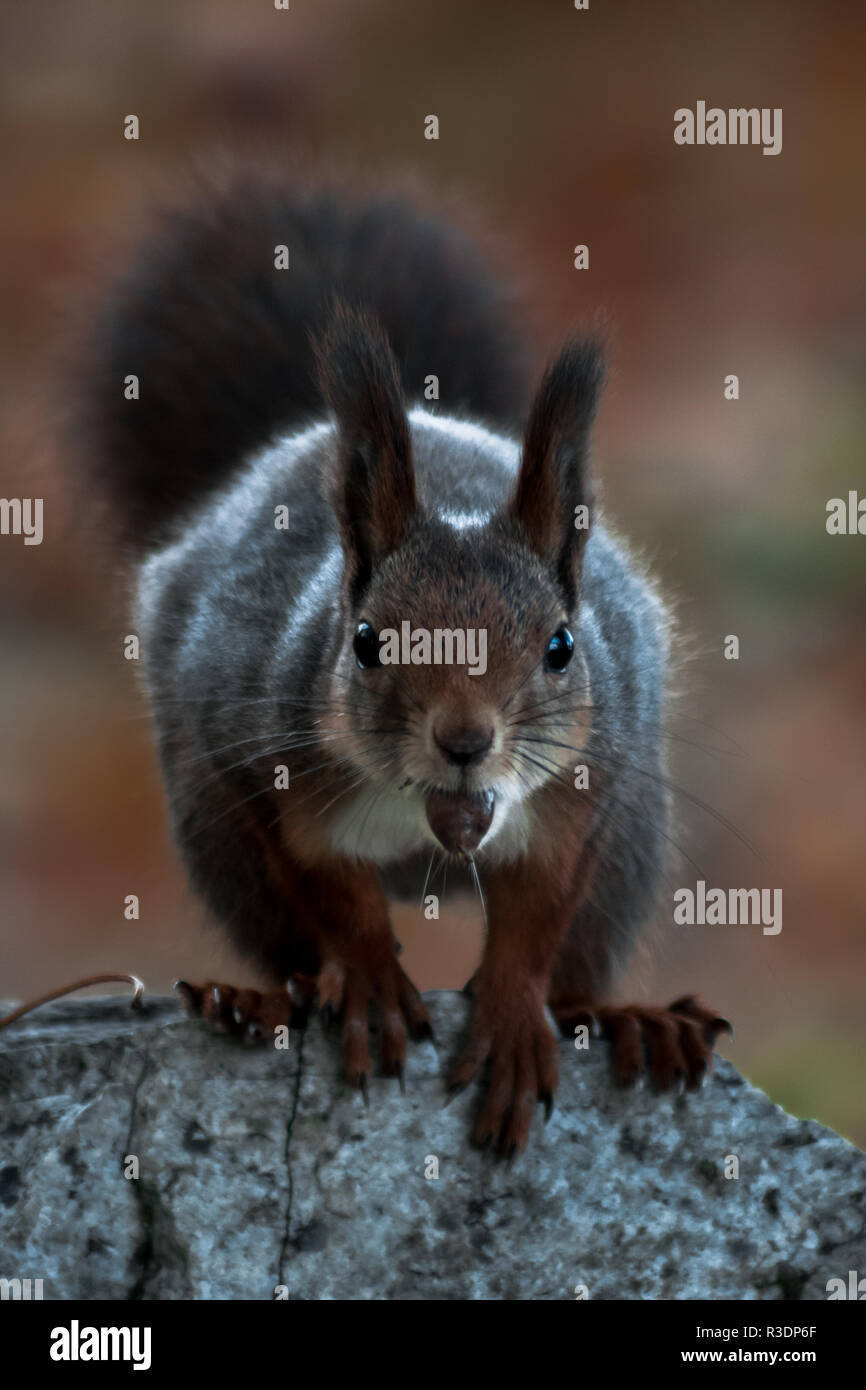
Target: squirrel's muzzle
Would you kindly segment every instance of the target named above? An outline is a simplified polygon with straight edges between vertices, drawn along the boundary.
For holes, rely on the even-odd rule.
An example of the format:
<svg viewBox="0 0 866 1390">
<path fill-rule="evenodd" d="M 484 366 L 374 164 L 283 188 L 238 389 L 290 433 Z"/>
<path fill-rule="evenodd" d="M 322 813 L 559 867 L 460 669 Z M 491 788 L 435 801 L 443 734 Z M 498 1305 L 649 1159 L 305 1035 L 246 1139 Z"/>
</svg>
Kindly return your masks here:
<svg viewBox="0 0 866 1390">
<path fill-rule="evenodd" d="M 428 824 L 441 845 L 450 853 L 463 857 L 470 856 L 477 848 L 490 826 L 493 817 L 495 798 L 493 791 L 486 791 L 473 796 L 445 791 L 431 791 L 426 797 L 425 808 Z"/>
</svg>

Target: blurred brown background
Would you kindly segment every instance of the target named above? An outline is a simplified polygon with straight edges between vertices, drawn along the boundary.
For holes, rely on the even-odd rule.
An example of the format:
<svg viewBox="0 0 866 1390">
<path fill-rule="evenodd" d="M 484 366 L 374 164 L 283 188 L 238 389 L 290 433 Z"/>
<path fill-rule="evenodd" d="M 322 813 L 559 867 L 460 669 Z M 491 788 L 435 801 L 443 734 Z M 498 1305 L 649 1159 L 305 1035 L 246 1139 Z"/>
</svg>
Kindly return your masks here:
<svg viewBox="0 0 866 1390">
<path fill-rule="evenodd" d="M 477 211 L 525 290 L 540 355 L 601 307 L 612 321 L 614 368 L 597 438 L 607 511 L 644 549 L 677 605 L 691 655 L 670 729 L 680 814 L 670 884 L 783 888 L 784 931 L 771 938 L 755 927 L 663 928 L 622 987 L 663 1001 L 696 986 L 738 1023 L 729 1055 L 780 1103 L 866 1141 L 863 891 L 866 651 L 863 622 L 866 537 L 828 537 L 824 505 L 859 485 L 864 495 L 862 74 L 866 57 L 861 6 L 853 3 L 595 3 L 578 13 L 569 1 L 408 4 L 403 0 L 293 0 L 289 12 L 238 0 L 37 0 L 0 14 L 0 111 L 4 127 L 0 495 L 45 497 L 45 541 L 38 547 L 1 536 L 0 994 L 25 996 L 94 969 L 133 969 L 160 991 L 178 974 L 247 977 L 204 923 L 171 850 L 146 714 L 123 650 L 122 590 L 95 565 L 83 519 L 59 486 L 64 463 L 51 429 L 64 400 L 50 363 L 94 276 L 118 257 L 150 204 L 221 149 L 293 151 L 378 174 L 410 172 Z M 479 925 L 470 907 L 431 924 L 409 909 L 398 920 L 409 968 L 422 988 L 463 984 L 479 948 Z M 755 147 L 676 147 L 672 113 L 696 104 L 784 108 L 784 152 L 772 159 Z M 590 244 L 590 272 L 571 268 L 575 244 Z M 125 894 L 141 895 L 141 921 L 123 919 Z M 725 634 L 741 637 L 740 662 L 722 659 Z M 140 116 L 140 141 L 122 139 L 123 116 Z M 722 398 L 726 374 L 740 375 L 741 400 Z M 440 116 L 439 143 L 423 140 L 426 114 Z"/>
</svg>

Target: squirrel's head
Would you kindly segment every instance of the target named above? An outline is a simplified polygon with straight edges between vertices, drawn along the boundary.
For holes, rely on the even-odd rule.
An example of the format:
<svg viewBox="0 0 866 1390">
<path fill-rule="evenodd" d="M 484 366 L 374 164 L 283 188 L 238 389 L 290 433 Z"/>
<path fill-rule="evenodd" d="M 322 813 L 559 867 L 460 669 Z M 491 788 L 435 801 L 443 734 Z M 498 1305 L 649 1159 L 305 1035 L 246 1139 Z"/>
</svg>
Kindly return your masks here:
<svg viewBox="0 0 866 1390">
<path fill-rule="evenodd" d="M 335 722 L 348 739 L 353 766 L 391 790 L 406 790 L 423 808 L 429 834 L 449 852 L 470 857 L 485 838 L 499 833 L 515 806 L 553 778 L 571 787 L 589 726 L 590 695 L 578 621 L 582 564 L 591 507 L 587 457 L 590 432 L 603 372 L 601 352 L 594 342 L 570 342 L 545 374 L 531 408 L 515 477 L 516 446 L 496 436 L 455 422 L 453 428 L 425 429 L 406 413 L 397 365 L 381 330 L 359 315 L 342 309 L 318 349 L 320 380 L 337 422 L 338 456 L 333 497 L 344 553 L 344 636 L 334 675 Z M 451 506 L 440 485 L 434 504 L 426 478 L 435 480 L 437 455 L 448 452 L 446 476 L 470 480 Z M 460 504 L 470 497 L 489 497 L 488 505 L 467 511 Z M 417 470 L 413 449 L 426 455 Z"/>
</svg>

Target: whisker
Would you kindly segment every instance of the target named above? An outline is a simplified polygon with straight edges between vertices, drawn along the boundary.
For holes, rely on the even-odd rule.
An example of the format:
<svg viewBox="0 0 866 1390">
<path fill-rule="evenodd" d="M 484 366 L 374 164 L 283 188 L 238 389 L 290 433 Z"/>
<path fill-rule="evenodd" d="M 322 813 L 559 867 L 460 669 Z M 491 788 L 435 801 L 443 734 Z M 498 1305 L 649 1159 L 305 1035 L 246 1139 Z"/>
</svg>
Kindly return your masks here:
<svg viewBox="0 0 866 1390">
<path fill-rule="evenodd" d="M 489 922 L 485 898 L 483 892 L 474 856 L 470 855 L 468 861 L 481 906 L 485 932 L 489 931 Z"/>
<path fill-rule="evenodd" d="M 436 853 L 436 847 L 435 844 L 432 850 L 424 883 L 422 890 L 421 899 L 419 906 L 423 910 L 427 893 L 427 889 L 429 882 L 434 860 Z"/>
</svg>

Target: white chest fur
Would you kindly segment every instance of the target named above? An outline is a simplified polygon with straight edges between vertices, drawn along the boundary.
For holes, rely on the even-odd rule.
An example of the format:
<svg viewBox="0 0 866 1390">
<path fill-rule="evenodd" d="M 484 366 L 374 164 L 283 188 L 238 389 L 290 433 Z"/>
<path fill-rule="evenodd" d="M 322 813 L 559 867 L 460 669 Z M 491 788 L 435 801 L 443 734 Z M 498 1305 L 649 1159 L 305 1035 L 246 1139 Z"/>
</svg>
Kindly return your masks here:
<svg viewBox="0 0 866 1390">
<path fill-rule="evenodd" d="M 372 862 L 381 867 L 395 864 L 424 849 L 431 850 L 439 845 L 426 820 L 422 796 L 414 785 L 400 790 L 393 785 L 369 784 L 361 788 L 337 813 L 331 821 L 329 833 L 332 847 L 336 853 Z M 518 857 L 525 848 L 531 828 L 529 810 L 525 802 L 519 802 L 502 793 L 498 793 L 492 823 L 478 850 L 480 859 L 497 862 Z"/>
</svg>

